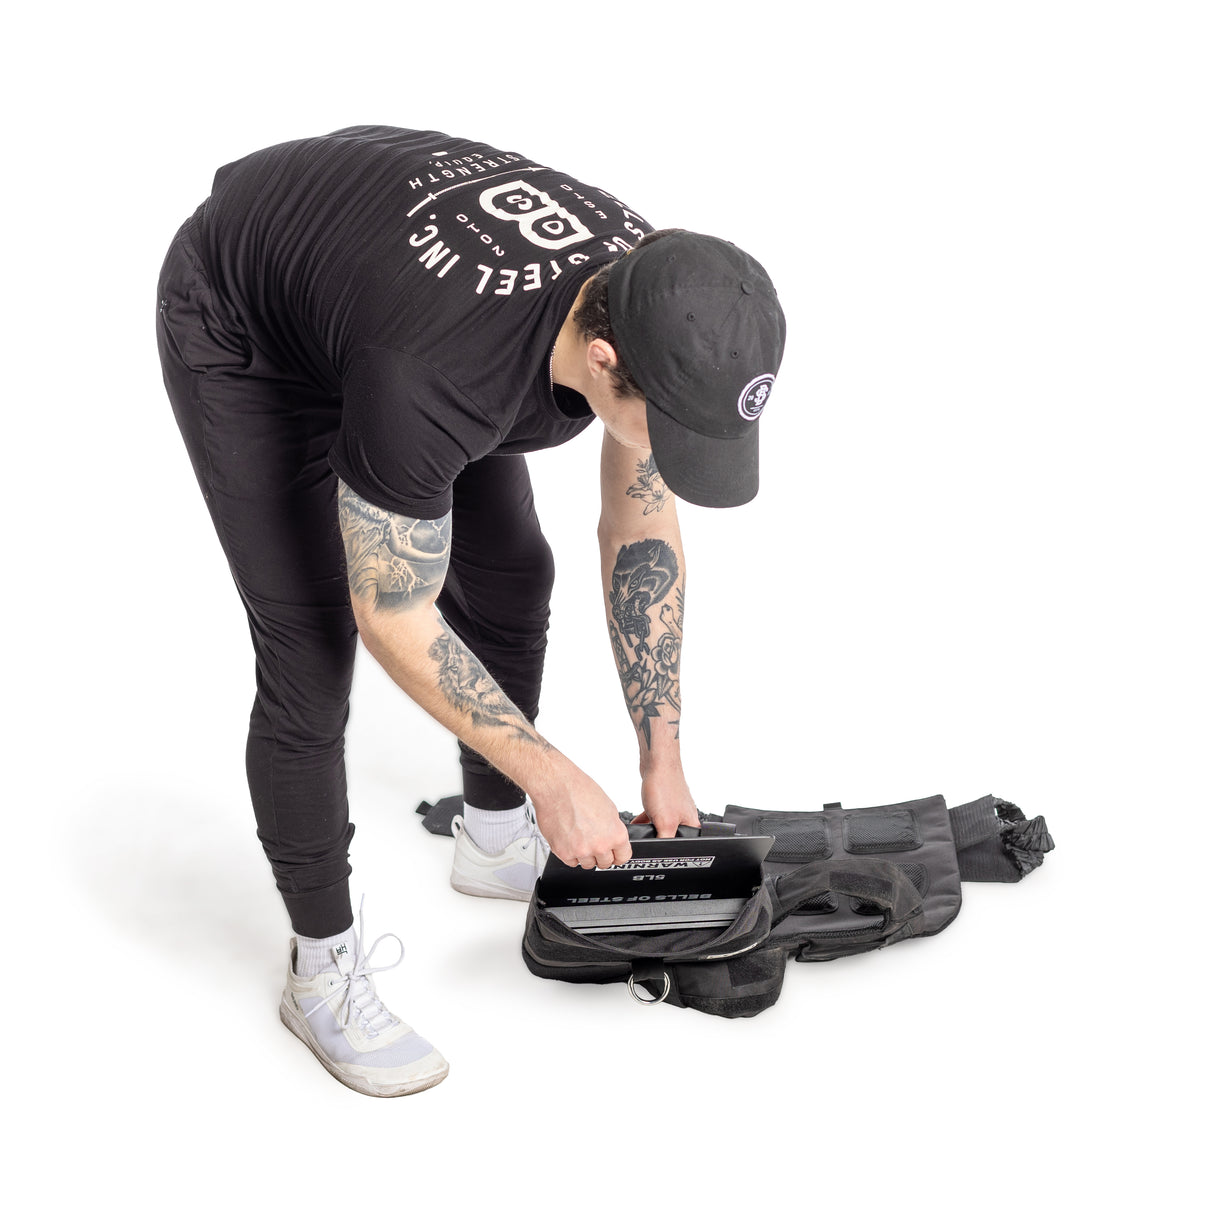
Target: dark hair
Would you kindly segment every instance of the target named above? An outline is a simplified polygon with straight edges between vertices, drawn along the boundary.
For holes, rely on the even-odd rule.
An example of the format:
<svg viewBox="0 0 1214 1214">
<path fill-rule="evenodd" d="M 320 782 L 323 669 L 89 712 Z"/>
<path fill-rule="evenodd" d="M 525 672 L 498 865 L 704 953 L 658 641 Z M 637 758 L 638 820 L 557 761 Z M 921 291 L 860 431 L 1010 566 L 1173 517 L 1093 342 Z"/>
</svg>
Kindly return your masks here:
<svg viewBox="0 0 1214 1214">
<path fill-rule="evenodd" d="M 611 327 L 608 299 L 608 277 L 614 261 L 600 269 L 587 283 L 581 301 L 573 317 L 578 333 L 589 341 L 600 339 L 606 341 L 615 350 L 617 362 L 610 372 L 614 392 L 620 398 L 643 397 L 644 393 L 623 360 Z M 666 228 L 646 234 L 634 248 L 638 250 L 666 236 L 683 230 L 675 228 Z"/>
</svg>

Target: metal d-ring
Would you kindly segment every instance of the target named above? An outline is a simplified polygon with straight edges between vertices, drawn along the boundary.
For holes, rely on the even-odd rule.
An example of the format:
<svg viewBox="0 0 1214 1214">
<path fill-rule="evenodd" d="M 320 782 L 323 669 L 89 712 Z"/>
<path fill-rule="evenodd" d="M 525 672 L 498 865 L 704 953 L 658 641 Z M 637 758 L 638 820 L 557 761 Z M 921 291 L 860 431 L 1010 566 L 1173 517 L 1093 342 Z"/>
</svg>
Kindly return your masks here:
<svg viewBox="0 0 1214 1214">
<path fill-rule="evenodd" d="M 663 989 L 660 995 L 650 998 L 643 998 L 637 992 L 635 984 L 635 975 L 630 975 L 627 983 L 629 992 L 635 1000 L 643 1005 L 650 1006 L 662 1003 L 670 993 L 671 985 L 669 972 L 663 971 Z"/>
</svg>

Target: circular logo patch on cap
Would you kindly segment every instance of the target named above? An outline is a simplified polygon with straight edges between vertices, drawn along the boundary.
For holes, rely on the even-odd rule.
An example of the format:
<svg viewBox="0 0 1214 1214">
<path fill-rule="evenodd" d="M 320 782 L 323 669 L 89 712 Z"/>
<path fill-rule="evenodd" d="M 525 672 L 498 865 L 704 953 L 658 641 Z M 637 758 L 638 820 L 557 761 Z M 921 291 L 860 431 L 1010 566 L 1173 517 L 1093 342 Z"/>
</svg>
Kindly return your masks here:
<svg viewBox="0 0 1214 1214">
<path fill-rule="evenodd" d="M 757 420 L 764 408 L 775 382 L 775 377 L 771 374 L 763 374 L 750 381 L 743 390 L 738 399 L 738 412 L 746 420 Z"/>
</svg>

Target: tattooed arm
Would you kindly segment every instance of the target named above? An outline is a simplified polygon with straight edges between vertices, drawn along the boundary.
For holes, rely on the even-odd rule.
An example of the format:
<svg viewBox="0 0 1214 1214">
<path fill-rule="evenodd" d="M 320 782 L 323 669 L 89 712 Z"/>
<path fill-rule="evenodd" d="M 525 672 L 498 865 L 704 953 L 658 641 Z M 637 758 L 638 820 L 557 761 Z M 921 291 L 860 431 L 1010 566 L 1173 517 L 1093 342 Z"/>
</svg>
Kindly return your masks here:
<svg viewBox="0 0 1214 1214">
<path fill-rule="evenodd" d="M 638 737 L 642 783 L 642 821 L 653 821 L 660 837 L 671 837 L 679 824 L 699 825 L 698 814 L 683 774 L 679 742 L 679 725 L 682 709 L 680 674 L 685 568 L 674 497 L 666 487 L 648 451 L 625 446 L 605 434 L 601 465 L 602 510 L 599 537 L 608 631 L 625 701 Z"/>
<path fill-rule="evenodd" d="M 435 604 L 447 572 L 451 545 L 451 515 L 438 520 L 413 519 L 375 507 L 339 480 L 338 509 L 354 615 L 364 644 L 398 685 L 424 709 L 528 793 L 535 807 L 538 823 L 556 855 L 566 863 L 604 867 L 627 860 L 631 852 L 615 806 L 597 784 L 545 740 L 496 683 L 470 649 L 447 628 Z"/>
</svg>

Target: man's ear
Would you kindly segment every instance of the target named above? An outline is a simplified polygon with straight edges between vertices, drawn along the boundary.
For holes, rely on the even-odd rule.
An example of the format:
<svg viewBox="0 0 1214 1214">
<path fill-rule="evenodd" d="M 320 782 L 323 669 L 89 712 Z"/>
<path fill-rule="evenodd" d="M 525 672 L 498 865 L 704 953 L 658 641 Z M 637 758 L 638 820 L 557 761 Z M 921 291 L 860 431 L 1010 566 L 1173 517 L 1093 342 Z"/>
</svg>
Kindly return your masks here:
<svg viewBox="0 0 1214 1214">
<path fill-rule="evenodd" d="M 617 364 L 617 355 L 611 344 L 599 337 L 588 342 L 586 353 L 587 364 L 594 377 L 606 376 Z"/>
</svg>

